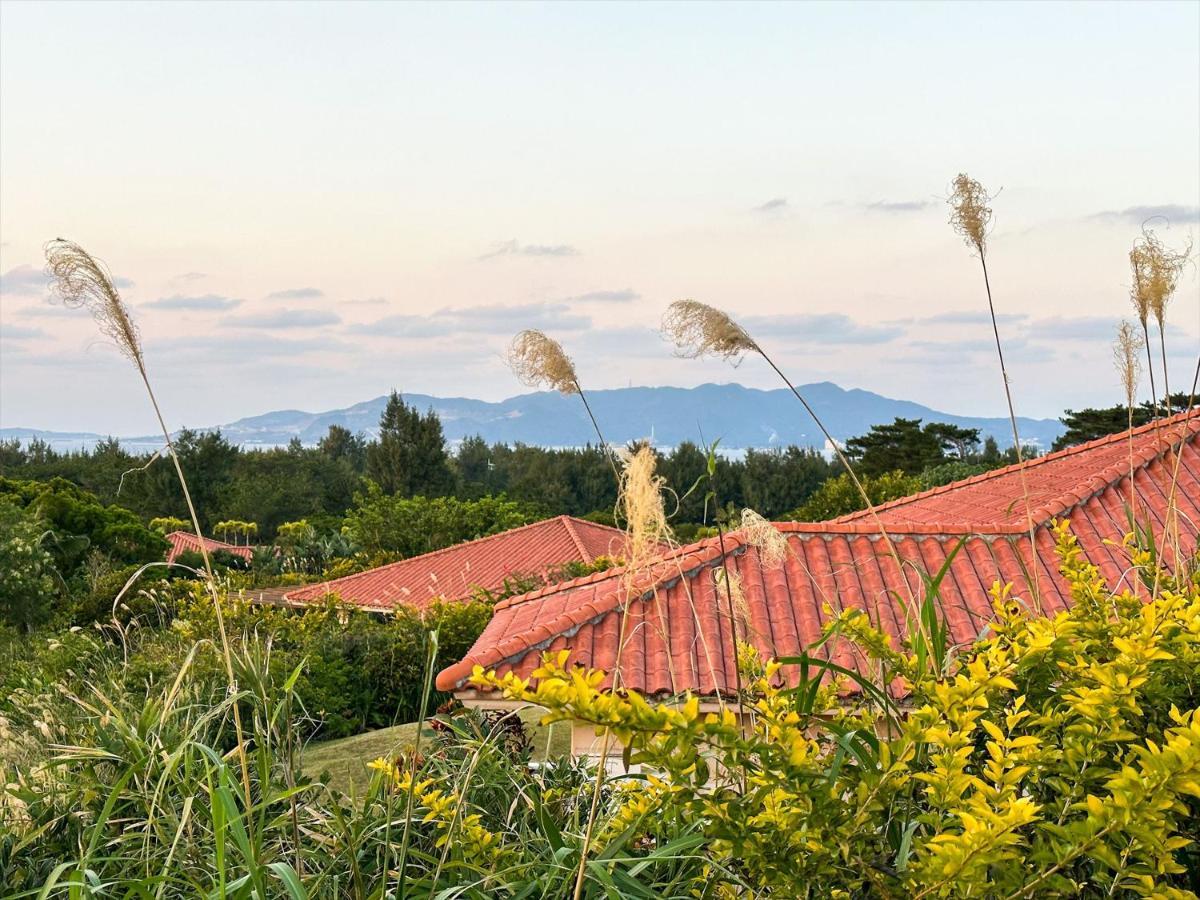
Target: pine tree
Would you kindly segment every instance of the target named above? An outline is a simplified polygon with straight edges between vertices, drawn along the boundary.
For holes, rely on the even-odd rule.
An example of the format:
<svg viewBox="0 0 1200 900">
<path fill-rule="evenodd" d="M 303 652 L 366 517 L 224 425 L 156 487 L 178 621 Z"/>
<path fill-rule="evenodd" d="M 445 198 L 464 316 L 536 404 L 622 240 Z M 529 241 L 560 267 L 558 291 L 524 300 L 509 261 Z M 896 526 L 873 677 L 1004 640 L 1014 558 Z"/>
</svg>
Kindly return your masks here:
<svg viewBox="0 0 1200 900">
<path fill-rule="evenodd" d="M 453 491 L 454 481 L 440 421 L 432 409 L 423 414 L 406 404 L 397 392 L 393 390 L 381 418 L 379 440 L 369 446 L 367 457 L 367 474 L 385 493 L 406 496 L 442 496 Z"/>
</svg>

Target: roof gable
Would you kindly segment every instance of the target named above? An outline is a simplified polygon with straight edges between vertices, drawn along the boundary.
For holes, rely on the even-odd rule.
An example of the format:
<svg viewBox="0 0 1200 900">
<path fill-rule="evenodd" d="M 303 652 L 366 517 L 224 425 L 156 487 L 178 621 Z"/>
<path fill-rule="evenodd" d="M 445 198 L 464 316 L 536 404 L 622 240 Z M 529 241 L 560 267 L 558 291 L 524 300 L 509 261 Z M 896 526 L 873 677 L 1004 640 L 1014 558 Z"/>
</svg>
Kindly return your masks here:
<svg viewBox="0 0 1200 900">
<path fill-rule="evenodd" d="M 172 564 L 180 554 L 187 552 L 200 552 L 202 539 L 204 548 L 210 555 L 220 549 L 249 560 L 252 556 L 255 548 L 250 546 L 238 546 L 214 539 L 205 537 L 199 540 L 192 532 L 176 531 L 165 535 L 169 545 L 166 558 L 168 564 Z"/>
</svg>

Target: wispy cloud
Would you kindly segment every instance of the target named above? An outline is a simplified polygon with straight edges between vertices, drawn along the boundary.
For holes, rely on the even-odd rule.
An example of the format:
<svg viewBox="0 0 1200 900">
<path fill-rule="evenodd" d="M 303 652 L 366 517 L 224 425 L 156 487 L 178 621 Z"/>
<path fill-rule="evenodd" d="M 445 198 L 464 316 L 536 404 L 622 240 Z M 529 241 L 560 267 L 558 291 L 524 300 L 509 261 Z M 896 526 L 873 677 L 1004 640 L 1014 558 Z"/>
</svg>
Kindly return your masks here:
<svg viewBox="0 0 1200 900">
<path fill-rule="evenodd" d="M 869 212 L 892 213 L 909 213 L 921 211 L 940 204 L 932 200 L 906 200 L 898 201 L 881 200 L 862 204 L 861 208 Z"/>
<path fill-rule="evenodd" d="M 45 290 L 49 280 L 41 269 L 36 269 L 30 265 L 20 265 L 0 275 L 0 294 L 11 296 L 40 296 Z"/>
<path fill-rule="evenodd" d="M 26 318 L 82 318 L 91 316 L 86 307 L 71 307 L 56 303 L 45 302 L 43 303 L 21 308 L 16 311 L 16 315 Z"/>
<path fill-rule="evenodd" d="M 388 316 L 370 323 L 357 323 L 345 329 L 352 334 L 415 338 L 448 336 L 455 334 L 487 334 L 499 336 L 508 336 L 521 329 L 532 328 L 560 331 L 573 331 L 591 327 L 590 317 L 573 313 L 565 303 L 530 303 L 513 305 L 486 305 L 474 307 L 444 308 L 428 316 L 404 315 Z"/>
<path fill-rule="evenodd" d="M 541 257 L 545 258 L 566 257 L 579 255 L 580 251 L 571 245 L 563 244 L 548 245 L 544 244 L 522 244 L 514 239 L 495 244 L 492 251 L 477 258 L 481 261 L 507 256 Z"/>
<path fill-rule="evenodd" d="M 307 309 L 282 309 L 264 313 L 257 313 L 225 318 L 220 321 L 222 325 L 235 327 L 263 329 L 283 329 L 310 328 L 335 325 L 341 322 L 341 317 L 331 311 Z"/>
<path fill-rule="evenodd" d="M 513 305 L 488 305 L 473 307 L 447 308 L 436 312 L 435 317 L 456 321 L 459 331 L 502 334 L 528 328 L 536 328 L 550 330 L 576 330 L 589 327 L 592 321 L 589 317 L 572 313 L 566 304 L 529 303 Z"/>
<path fill-rule="evenodd" d="M 241 304 L 242 300 L 214 294 L 196 295 L 181 295 L 177 294 L 140 304 L 143 308 L 173 310 L 196 311 L 217 311 L 231 309 Z"/>
<path fill-rule="evenodd" d="M 752 334 L 768 335 L 793 342 L 813 345 L 878 344 L 889 342 L 903 334 L 904 330 L 901 326 L 890 323 L 877 325 L 860 323 L 843 314 L 811 314 L 748 316 L 743 319 L 743 323 Z"/>
<path fill-rule="evenodd" d="M 889 363 L 916 366 L 946 365 L 971 366 L 995 366 L 995 343 L 985 338 L 978 339 L 938 341 L 922 340 L 913 341 L 906 344 L 904 353 L 884 360 Z M 1037 364 L 1055 361 L 1059 358 L 1052 346 L 1033 342 L 1024 337 L 1013 337 L 1004 340 L 1004 351 L 1007 361 L 1029 364 Z"/>
<path fill-rule="evenodd" d="M 922 325 L 991 325 L 991 315 L 985 310 L 956 310 L 916 319 L 914 323 Z M 1026 314 L 1006 313 L 997 313 L 997 322 L 1003 324 L 1011 324 L 1025 321 L 1029 318 Z"/>
<path fill-rule="evenodd" d="M 1035 338 L 1051 340 L 1110 342 L 1114 339 L 1120 321 L 1119 317 L 1093 316 L 1085 316 L 1071 317 L 1056 316 L 1032 320 L 1029 324 L 1028 333 Z"/>
<path fill-rule="evenodd" d="M 564 298 L 564 302 L 593 303 L 623 303 L 630 302 L 640 299 L 641 295 L 628 287 L 622 290 L 598 290 Z"/>
<path fill-rule="evenodd" d="M 423 338 L 447 336 L 457 330 L 452 322 L 446 320 L 440 321 L 433 317 L 403 314 L 395 314 L 367 323 L 355 323 L 345 329 L 347 333 L 356 335 L 407 338 Z"/>
<path fill-rule="evenodd" d="M 1200 219 L 1200 207 L 1192 205 L 1170 204 L 1146 205 L 1133 206 L 1118 210 L 1103 211 L 1093 214 L 1090 218 L 1139 224 L 1154 219 L 1160 219 L 1172 223 L 1192 222 Z"/>
<path fill-rule="evenodd" d="M 309 287 L 300 287 L 281 290 L 273 292 L 267 295 L 266 299 L 271 300 L 306 300 L 317 299 L 325 296 L 324 291 L 317 288 Z"/>
<path fill-rule="evenodd" d="M 187 272 L 174 276 L 170 280 L 171 283 L 189 283 L 201 280 L 207 277 L 206 273 L 196 272 Z"/>
<path fill-rule="evenodd" d="M 786 197 L 775 197 L 758 206 L 752 207 L 752 212 L 759 213 L 777 213 L 786 209 L 789 205 Z"/>
<path fill-rule="evenodd" d="M 161 354 L 172 359 L 200 359 L 254 365 L 263 357 L 276 358 L 320 354 L 324 357 L 333 354 L 351 354 L 355 349 L 353 345 L 335 336 L 318 336 L 299 338 L 285 338 L 262 334 L 212 334 L 208 335 L 185 335 L 161 339 L 148 346 L 147 352 L 153 355 Z"/>
<path fill-rule="evenodd" d="M 41 328 L 16 325 L 6 325 L 0 328 L 0 338 L 11 340 L 22 340 L 49 337 L 49 334 Z"/>
</svg>

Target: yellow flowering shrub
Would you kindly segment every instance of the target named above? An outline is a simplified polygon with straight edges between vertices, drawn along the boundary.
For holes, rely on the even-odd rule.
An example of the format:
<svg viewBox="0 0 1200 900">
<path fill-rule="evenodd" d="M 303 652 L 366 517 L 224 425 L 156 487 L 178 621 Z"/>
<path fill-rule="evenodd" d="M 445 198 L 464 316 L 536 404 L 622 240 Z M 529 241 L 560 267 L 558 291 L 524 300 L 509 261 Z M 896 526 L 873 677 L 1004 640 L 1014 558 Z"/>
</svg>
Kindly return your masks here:
<svg viewBox="0 0 1200 900">
<path fill-rule="evenodd" d="M 853 642 L 878 682 L 820 680 L 830 669 L 814 659 L 761 662 L 751 650 L 740 652 L 746 694 L 707 711 L 693 695 L 653 704 L 633 692 L 601 692 L 602 673 L 569 666 L 567 653 L 548 655 L 532 681 L 475 670 L 473 683 L 549 709 L 548 720 L 577 720 L 610 732 L 654 778 L 621 786 L 617 811 L 601 835 L 638 835 L 637 823 L 656 816 L 697 824 L 715 861 L 757 893 L 788 897 L 1022 898 L 1096 896 L 1194 897 L 1200 886 L 1200 859 L 1193 844 L 1200 832 L 1200 577 L 1170 573 L 1130 536 L 1126 543 L 1135 579 L 1153 590 L 1113 593 L 1081 552 L 1066 523 L 1056 525 L 1060 567 L 1074 601 L 1072 610 L 1047 617 L 1036 615 L 1005 586 L 993 588 L 994 623 L 974 646 L 936 664 L 910 646 L 895 647 L 853 609 L 832 619 L 828 637 Z M 801 667 L 800 685 L 789 689 L 780 675 L 782 665 Z M 899 702 L 881 688 L 885 684 L 906 686 Z"/>
</svg>

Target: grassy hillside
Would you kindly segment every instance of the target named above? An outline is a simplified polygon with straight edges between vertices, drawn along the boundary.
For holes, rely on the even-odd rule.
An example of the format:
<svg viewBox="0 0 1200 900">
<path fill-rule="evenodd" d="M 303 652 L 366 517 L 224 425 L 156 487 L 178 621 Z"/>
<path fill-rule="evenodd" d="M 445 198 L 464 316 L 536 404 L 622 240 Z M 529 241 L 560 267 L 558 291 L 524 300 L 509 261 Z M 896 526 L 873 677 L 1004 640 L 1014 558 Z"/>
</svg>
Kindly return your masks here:
<svg viewBox="0 0 1200 900">
<path fill-rule="evenodd" d="M 302 766 L 305 773 L 315 778 L 325 771 L 329 771 L 331 786 L 348 793 L 353 788 L 360 792 L 370 779 L 370 772 L 366 765 L 375 758 L 393 756 L 414 745 L 418 728 L 417 723 L 407 723 L 341 739 L 310 743 L 302 754 Z M 570 726 L 566 723 L 556 723 L 547 727 L 538 724 L 545 711 L 529 708 L 518 713 L 529 733 L 534 746 L 533 759 L 542 760 L 567 754 L 570 749 Z M 422 738 L 422 745 L 432 739 L 432 733 L 427 727 Z"/>
</svg>

